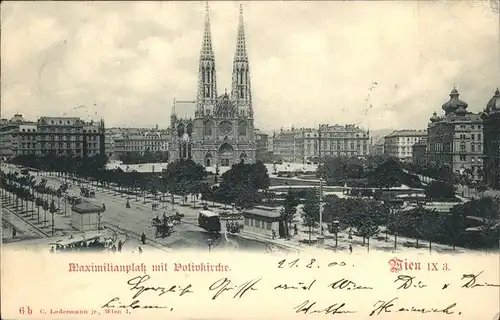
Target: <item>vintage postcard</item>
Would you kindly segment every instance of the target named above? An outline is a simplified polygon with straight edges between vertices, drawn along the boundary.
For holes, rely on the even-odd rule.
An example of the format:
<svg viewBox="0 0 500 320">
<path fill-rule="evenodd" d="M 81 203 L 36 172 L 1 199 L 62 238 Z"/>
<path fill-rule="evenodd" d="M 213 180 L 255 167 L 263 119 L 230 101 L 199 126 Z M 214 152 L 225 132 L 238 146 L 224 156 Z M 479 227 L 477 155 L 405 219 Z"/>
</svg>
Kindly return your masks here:
<svg viewBox="0 0 500 320">
<path fill-rule="evenodd" d="M 500 13 L 498 0 L 484 1 L 310 1 L 20 2 L 1 2 L 1 48 L 0 197 L 2 229 L 1 258 L 1 319 L 72 319 L 431 319 L 500 320 Z"/>
</svg>

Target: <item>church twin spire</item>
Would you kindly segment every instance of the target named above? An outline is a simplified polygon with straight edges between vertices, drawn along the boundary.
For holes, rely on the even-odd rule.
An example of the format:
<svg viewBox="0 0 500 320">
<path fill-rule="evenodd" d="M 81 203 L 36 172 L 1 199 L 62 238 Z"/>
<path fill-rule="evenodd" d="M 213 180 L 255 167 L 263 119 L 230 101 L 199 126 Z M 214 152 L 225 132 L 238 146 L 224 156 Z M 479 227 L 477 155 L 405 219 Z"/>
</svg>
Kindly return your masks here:
<svg viewBox="0 0 500 320">
<path fill-rule="evenodd" d="M 199 64 L 199 73 L 197 99 L 198 102 L 197 109 L 201 109 L 203 104 L 215 100 L 217 96 L 217 85 L 216 78 L 215 57 L 212 42 L 208 2 L 207 1 L 206 7 L 203 38 Z"/>
<path fill-rule="evenodd" d="M 242 5 L 240 5 L 236 47 L 233 63 L 231 98 L 236 104 L 240 110 L 247 110 L 250 116 L 252 114 L 250 78 L 248 58 L 246 46 L 243 17 L 243 10 Z M 215 56 L 212 44 L 208 1 L 205 8 L 205 18 L 203 40 L 200 54 L 197 105 L 197 111 L 200 112 L 207 103 L 215 104 L 217 97 L 217 87 L 215 61 Z"/>
</svg>

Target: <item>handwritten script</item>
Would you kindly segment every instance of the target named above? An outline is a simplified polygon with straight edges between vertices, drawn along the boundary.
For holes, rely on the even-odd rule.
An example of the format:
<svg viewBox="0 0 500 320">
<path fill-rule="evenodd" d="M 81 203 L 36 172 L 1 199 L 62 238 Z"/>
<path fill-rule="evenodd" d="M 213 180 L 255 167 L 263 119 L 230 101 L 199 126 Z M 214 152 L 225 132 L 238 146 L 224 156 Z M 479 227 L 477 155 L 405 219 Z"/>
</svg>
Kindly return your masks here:
<svg viewBox="0 0 500 320">
<path fill-rule="evenodd" d="M 427 277 L 423 274 L 387 272 L 384 277 L 356 272 L 344 272 L 345 268 L 353 265 L 347 262 L 322 263 L 314 259 L 305 261 L 297 260 L 282 260 L 277 263 L 277 272 L 263 275 L 253 274 L 238 275 L 233 277 L 229 275 L 205 277 L 205 281 L 188 281 L 189 277 L 183 278 L 184 281 L 158 275 L 153 276 L 146 274 L 130 277 L 123 284 L 122 289 L 99 305 L 101 309 L 114 310 L 161 309 L 165 311 L 176 311 L 188 313 L 190 310 L 177 310 L 176 305 L 210 304 L 214 301 L 225 303 L 232 308 L 238 306 L 239 301 L 246 300 L 257 303 L 263 299 L 279 301 L 284 313 L 297 314 L 310 316 L 319 315 L 330 315 L 357 314 L 366 317 L 386 317 L 390 314 L 402 314 L 406 313 L 419 314 L 431 319 L 433 314 L 455 317 L 470 312 L 471 308 L 460 296 L 465 296 L 477 290 L 483 290 L 485 295 L 494 294 L 494 290 L 498 290 L 499 284 L 487 280 L 483 271 L 454 274 L 449 277 Z M 322 273 L 307 271 L 323 265 L 326 271 Z M 437 298 L 429 300 L 419 298 L 433 295 Z M 444 292 L 455 292 L 450 295 Z M 279 275 L 283 271 L 287 275 Z"/>
</svg>

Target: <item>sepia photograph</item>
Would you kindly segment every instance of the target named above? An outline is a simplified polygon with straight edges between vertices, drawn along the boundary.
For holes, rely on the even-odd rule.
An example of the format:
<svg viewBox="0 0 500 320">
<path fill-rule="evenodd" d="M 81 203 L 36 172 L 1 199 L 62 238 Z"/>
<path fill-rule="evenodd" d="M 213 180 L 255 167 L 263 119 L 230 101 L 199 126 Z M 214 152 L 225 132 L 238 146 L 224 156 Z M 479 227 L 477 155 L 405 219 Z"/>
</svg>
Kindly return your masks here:
<svg viewBox="0 0 500 320">
<path fill-rule="evenodd" d="M 1 252 L 32 252 L 31 259 L 38 260 L 37 255 L 58 258 L 74 254 L 98 254 L 108 260 L 128 256 L 136 260 L 154 254 L 169 256 L 190 253 L 193 261 L 198 254 L 256 254 L 265 257 L 294 255 L 343 256 L 375 262 L 377 254 L 387 254 L 391 268 L 403 268 L 403 257 L 444 255 L 493 259 L 488 272 L 499 273 L 500 217 L 500 7 L 498 0 L 476 1 L 121 1 L 86 2 L 4 1 L 1 7 L 1 63 L 0 178 L 2 229 Z M 203 263 L 184 267 L 203 271 L 216 267 Z M 3 267 L 12 263 L 16 255 L 4 255 Z M 69 272 L 79 271 L 78 263 L 69 266 Z M 290 258 L 279 266 L 296 265 Z M 221 259 L 218 268 L 232 259 Z M 142 271 L 137 264 L 129 270 Z"/>
</svg>

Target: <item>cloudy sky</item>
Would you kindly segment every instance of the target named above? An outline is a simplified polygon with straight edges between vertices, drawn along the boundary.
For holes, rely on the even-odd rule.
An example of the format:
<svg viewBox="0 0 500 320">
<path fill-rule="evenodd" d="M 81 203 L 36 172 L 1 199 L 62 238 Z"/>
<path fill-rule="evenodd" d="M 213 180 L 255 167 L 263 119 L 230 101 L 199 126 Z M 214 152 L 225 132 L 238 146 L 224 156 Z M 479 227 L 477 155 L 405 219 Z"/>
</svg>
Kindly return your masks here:
<svg viewBox="0 0 500 320">
<path fill-rule="evenodd" d="M 370 130 L 425 127 L 433 111 L 442 112 L 441 107 L 454 85 L 458 88 L 464 101 L 469 102 L 469 111 L 480 111 L 500 84 L 500 26 L 497 0 L 445 2 L 420 1 L 360 2 L 243 2 L 252 81 L 255 126 L 267 131 L 281 127 L 316 126 L 320 123 L 357 124 Z M 168 126 L 173 100 L 193 100 L 196 95 L 198 58 L 202 40 L 204 13 L 204 2 L 72 2 L 3 2 L 1 9 L 1 97 L 2 117 L 9 118 L 17 112 L 32 120 L 43 115 L 74 115 L 82 117 L 104 118 L 107 126 Z M 210 2 L 213 43 L 216 57 L 219 94 L 231 86 L 232 58 L 235 48 L 239 2 Z"/>
</svg>

